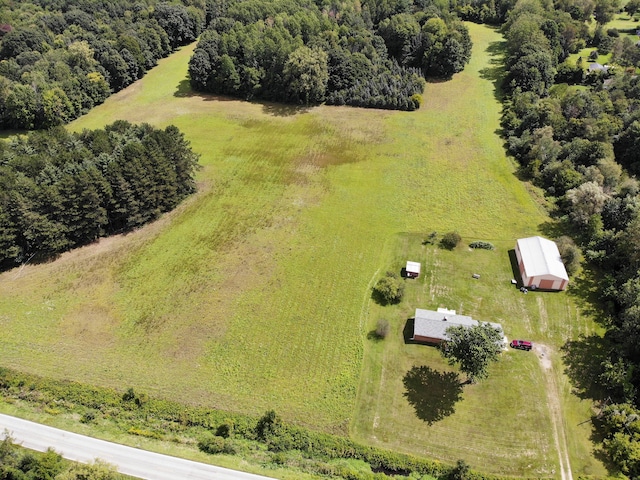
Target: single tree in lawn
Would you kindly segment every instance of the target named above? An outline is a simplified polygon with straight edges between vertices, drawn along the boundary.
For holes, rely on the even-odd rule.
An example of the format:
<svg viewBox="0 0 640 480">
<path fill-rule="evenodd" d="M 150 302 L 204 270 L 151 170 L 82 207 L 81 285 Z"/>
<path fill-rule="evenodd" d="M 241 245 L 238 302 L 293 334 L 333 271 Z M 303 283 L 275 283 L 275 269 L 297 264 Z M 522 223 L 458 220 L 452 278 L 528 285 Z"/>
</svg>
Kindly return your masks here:
<svg viewBox="0 0 640 480">
<path fill-rule="evenodd" d="M 475 383 L 476 380 L 486 378 L 488 374 L 488 365 L 498 359 L 502 346 L 502 333 L 488 323 L 480 323 L 472 327 L 454 326 L 447 328 L 446 332 L 448 339 L 440 345 L 440 352 L 448 361 L 450 365 L 459 364 L 460 370 L 467 375 L 468 383 Z"/>
<path fill-rule="evenodd" d="M 400 302 L 404 293 L 404 283 L 397 273 L 390 271 L 388 271 L 376 284 L 373 288 L 373 293 L 374 299 L 383 305 L 392 304 L 396 304 Z"/>
</svg>

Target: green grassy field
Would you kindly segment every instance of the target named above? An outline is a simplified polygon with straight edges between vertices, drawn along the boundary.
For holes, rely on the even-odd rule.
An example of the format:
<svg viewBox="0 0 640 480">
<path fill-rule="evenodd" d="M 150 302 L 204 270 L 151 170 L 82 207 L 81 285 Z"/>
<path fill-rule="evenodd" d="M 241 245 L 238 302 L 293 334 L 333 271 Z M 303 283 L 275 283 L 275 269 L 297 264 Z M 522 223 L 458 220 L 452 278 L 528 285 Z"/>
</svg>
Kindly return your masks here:
<svg viewBox="0 0 640 480">
<path fill-rule="evenodd" d="M 531 189 L 517 180 L 498 136 L 500 105 L 494 83 L 500 74 L 500 34 L 487 27 L 469 24 L 475 50 L 469 67 L 450 82 L 428 84 L 423 108 L 413 113 L 330 107 L 302 109 L 190 94 L 184 75 L 192 47 L 180 50 L 139 81 L 70 125 L 70 129 L 97 128 L 118 119 L 180 127 L 201 157 L 198 194 L 151 226 L 65 254 L 55 262 L 13 270 L 0 275 L 0 364 L 54 377 L 138 390 L 184 402 L 255 414 L 274 408 L 284 419 L 400 450 L 451 461 L 462 458 L 487 472 L 534 476 L 552 476 L 557 463 L 541 370 L 536 357 L 519 351 L 506 354 L 488 382 L 464 388 L 454 412 L 430 424 L 405 398 L 404 378 L 414 366 L 449 372 L 433 349 L 402 342 L 404 323 L 415 307 L 447 306 L 482 319 L 502 322 L 508 334 L 548 343 L 552 353 L 570 336 L 593 331 L 594 325 L 571 294 L 523 296 L 511 287 L 507 252 L 518 237 L 536 234 L 548 220 Z M 575 426 L 589 416 L 589 405 L 572 397 L 556 353 L 552 354 L 566 417 L 573 472 L 600 475 L 605 471 L 591 454 L 587 426 Z M 370 286 L 386 268 L 400 268 L 408 255 L 423 262 L 427 274 L 410 288 L 405 303 L 384 310 L 370 302 Z M 422 237 L 432 231 L 458 230 L 465 240 L 488 240 L 499 248 L 493 252 L 444 251 L 420 245 Z M 367 339 L 367 334 L 383 314 L 393 323 L 393 336 L 378 344 Z M 510 424 L 519 420 L 527 427 L 512 434 Z M 481 282 L 469 283 L 472 270 L 482 274 Z"/>
</svg>

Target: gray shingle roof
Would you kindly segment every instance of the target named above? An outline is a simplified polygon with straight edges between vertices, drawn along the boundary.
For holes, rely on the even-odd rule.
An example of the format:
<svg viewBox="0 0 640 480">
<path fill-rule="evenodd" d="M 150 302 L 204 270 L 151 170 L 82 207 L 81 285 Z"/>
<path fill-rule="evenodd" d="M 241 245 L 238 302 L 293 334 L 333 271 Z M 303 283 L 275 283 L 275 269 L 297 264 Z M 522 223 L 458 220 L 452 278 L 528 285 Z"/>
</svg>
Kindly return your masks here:
<svg viewBox="0 0 640 480">
<path fill-rule="evenodd" d="M 478 325 L 482 322 L 475 320 L 469 316 L 438 312 L 429 310 L 420 309 L 416 309 L 414 327 L 414 336 L 417 335 L 425 337 L 447 340 L 446 330 L 448 327 L 461 325 L 469 327 Z M 491 326 L 498 329 L 503 332 L 501 324 L 488 322 L 481 323 L 490 323 Z"/>
</svg>

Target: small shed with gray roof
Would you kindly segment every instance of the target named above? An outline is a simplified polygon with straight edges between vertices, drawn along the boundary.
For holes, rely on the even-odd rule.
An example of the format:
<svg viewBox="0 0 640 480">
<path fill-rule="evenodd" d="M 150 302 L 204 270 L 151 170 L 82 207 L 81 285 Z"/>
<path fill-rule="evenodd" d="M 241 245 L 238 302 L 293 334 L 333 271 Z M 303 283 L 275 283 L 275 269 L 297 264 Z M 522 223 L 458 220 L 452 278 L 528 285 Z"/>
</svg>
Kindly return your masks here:
<svg viewBox="0 0 640 480">
<path fill-rule="evenodd" d="M 439 309 L 435 311 L 420 309 L 415 309 L 414 328 L 412 340 L 416 342 L 434 344 L 438 344 L 449 339 L 446 333 L 447 328 L 454 326 L 460 326 L 471 327 L 479 325 L 481 322 L 469 316 L 456 314 L 454 310 Z M 499 330 L 504 336 L 502 327 L 499 323 L 483 322 L 481 323 L 488 323 L 493 327 Z"/>
</svg>

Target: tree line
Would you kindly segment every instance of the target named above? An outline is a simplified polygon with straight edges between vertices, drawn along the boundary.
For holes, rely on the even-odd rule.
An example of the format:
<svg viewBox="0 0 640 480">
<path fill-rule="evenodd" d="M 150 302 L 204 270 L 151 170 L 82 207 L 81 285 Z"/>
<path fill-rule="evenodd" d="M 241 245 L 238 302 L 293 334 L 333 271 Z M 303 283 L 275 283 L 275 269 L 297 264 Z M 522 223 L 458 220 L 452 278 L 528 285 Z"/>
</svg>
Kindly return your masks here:
<svg viewBox="0 0 640 480">
<path fill-rule="evenodd" d="M 102 236 L 131 230 L 156 219 L 162 213 L 171 210 L 188 195 L 195 191 L 194 173 L 198 158 L 180 131 L 174 125 L 161 130 L 147 124 L 133 125 L 124 121 L 118 121 L 102 129 L 70 134 L 62 127 L 30 133 L 26 136 L 14 136 L 7 142 L 0 142 L 0 268 L 8 268 L 29 260 L 45 260 L 69 249 L 92 242 Z"/>
<path fill-rule="evenodd" d="M 216 2 L 215 8 L 208 8 L 209 26 L 202 36 L 189 65 L 192 87 L 198 91 L 306 105 L 321 103 L 406 110 L 413 110 L 419 107 L 424 86 L 424 76 L 448 77 L 462 70 L 469 60 L 472 46 L 467 28 L 445 8 L 438 7 L 436 3 L 400 0 L 367 0 L 359 8 L 355 1 L 327 4 L 308 0 L 277 0 L 270 2 L 254 0 Z"/>
<path fill-rule="evenodd" d="M 604 438 L 603 447 L 610 460 L 625 474 L 635 478 L 640 475 L 640 305 L 640 185 L 636 177 L 640 171 L 640 79 L 635 72 L 640 66 L 640 49 L 610 29 L 605 32 L 605 25 L 620 8 L 615 0 L 556 2 L 555 8 L 537 0 L 519 0 L 505 17 L 506 54 L 505 105 L 502 122 L 509 150 L 520 162 L 522 174 L 544 190 L 563 229 L 577 241 L 588 264 L 588 275 L 592 275 L 601 310 L 600 320 L 607 330 L 604 339 L 597 337 L 569 342 L 565 347 L 567 362 L 579 385 L 596 399 L 609 400 L 596 422 Z M 586 46 L 610 52 L 618 67 L 616 73 L 597 71 L 584 73 L 584 65 L 566 63 L 567 56 Z M 597 24 L 590 30 L 584 20 L 593 18 Z"/>
<path fill-rule="evenodd" d="M 18 2 L 5 2 L 0 13 L 0 129 L 38 129 L 63 124 L 78 117 L 104 101 L 112 92 L 117 92 L 140 78 L 162 58 L 179 46 L 195 41 L 205 25 L 205 0 L 196 0 L 174 3 L 141 0 L 135 3 L 123 0 L 26 0 Z"/>
</svg>

